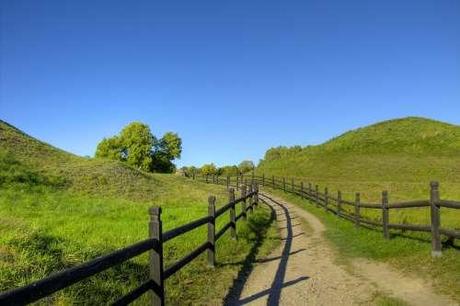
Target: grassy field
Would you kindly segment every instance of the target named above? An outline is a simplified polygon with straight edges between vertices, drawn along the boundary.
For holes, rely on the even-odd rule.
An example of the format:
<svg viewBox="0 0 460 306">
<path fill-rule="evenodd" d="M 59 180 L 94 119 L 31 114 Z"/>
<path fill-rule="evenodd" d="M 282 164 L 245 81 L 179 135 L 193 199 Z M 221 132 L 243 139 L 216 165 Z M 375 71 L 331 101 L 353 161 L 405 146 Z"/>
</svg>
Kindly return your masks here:
<svg viewBox="0 0 460 306">
<path fill-rule="evenodd" d="M 52 147 L 28 136 L 3 122 L 0 123 L 0 290 L 10 289 L 44 277 L 51 273 L 83 262 L 147 238 L 148 208 L 154 205 L 163 206 L 164 231 L 207 215 L 207 199 L 210 194 L 217 195 L 217 207 L 227 202 L 227 193 L 223 187 L 194 182 L 178 176 L 144 173 L 120 163 L 116 162 L 78 157 Z M 167 301 L 172 304 L 212 304 L 219 303 L 233 284 L 233 279 L 250 258 L 266 255 L 279 241 L 277 231 L 272 222 L 268 209 L 261 208 L 246 222 L 237 222 L 239 241 L 233 241 L 225 234 L 217 244 L 217 269 L 207 268 L 204 255 L 199 258 L 167 281 Z M 85 302 L 89 304 L 106 304 L 139 285 L 148 278 L 147 254 L 145 254 L 42 300 L 43 304 L 65 305 Z M 165 244 L 165 259 L 167 265 L 180 258 L 206 240 L 206 228 L 202 227 Z M 225 214 L 218 220 L 218 227 L 229 220 Z M 147 295 L 136 304 L 145 304 Z"/>
<path fill-rule="evenodd" d="M 433 180 L 439 181 L 442 199 L 460 200 L 460 127 L 453 125 L 427 119 L 410 117 L 402 119 L 387 121 L 348 132 L 317 146 L 297 147 L 286 148 L 282 147 L 268 150 L 256 170 L 258 174 L 265 174 L 267 178 L 273 176 L 294 178 L 298 181 L 311 182 L 319 185 L 322 192 L 326 186 L 334 197 L 339 189 L 345 199 L 353 200 L 356 192 L 360 192 L 362 201 L 379 203 L 381 199 L 381 191 L 388 190 L 390 202 L 429 198 L 429 183 Z M 390 222 L 428 224 L 430 219 L 429 209 L 417 209 L 390 211 Z M 460 210 L 442 209 L 442 225 L 454 228 L 460 228 Z M 362 213 L 371 218 L 380 218 L 380 212 L 364 209 Z"/>
<path fill-rule="evenodd" d="M 333 214 L 325 212 L 323 208 L 317 208 L 315 204 L 299 197 L 282 191 L 266 188 L 266 190 L 287 200 L 301 207 L 319 217 L 326 226 L 326 236 L 337 249 L 341 259 L 346 264 L 348 260 L 358 257 L 362 257 L 387 262 L 394 266 L 399 270 L 404 273 L 432 281 L 437 290 L 453 297 L 456 301 L 460 301 L 460 288 L 458 284 L 460 280 L 460 256 L 459 252 L 460 244 L 457 240 L 454 245 L 444 245 L 442 258 L 431 258 L 431 251 L 430 236 L 424 233 L 416 233 L 402 236 L 401 232 L 393 231 L 390 240 L 383 239 L 382 232 L 363 228 L 356 228 L 352 222 L 339 218 Z"/>
</svg>

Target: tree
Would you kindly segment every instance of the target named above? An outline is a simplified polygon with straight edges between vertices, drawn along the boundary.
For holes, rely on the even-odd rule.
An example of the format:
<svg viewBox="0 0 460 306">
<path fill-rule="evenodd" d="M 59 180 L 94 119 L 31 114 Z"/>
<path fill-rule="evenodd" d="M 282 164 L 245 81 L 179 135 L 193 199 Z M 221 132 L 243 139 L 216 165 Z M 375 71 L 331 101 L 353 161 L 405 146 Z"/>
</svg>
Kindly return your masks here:
<svg viewBox="0 0 460 306">
<path fill-rule="evenodd" d="M 117 160 L 122 160 L 122 149 L 121 147 L 119 137 L 115 136 L 110 138 L 105 138 L 98 144 L 95 156 L 99 158 L 107 158 Z"/>
<path fill-rule="evenodd" d="M 156 172 L 174 172 L 175 166 L 171 161 L 177 158 L 180 158 L 182 150 L 182 142 L 180 137 L 176 133 L 168 132 L 159 140 L 155 144 L 154 149 L 152 153 L 153 162 L 152 163 L 151 171 Z"/>
<path fill-rule="evenodd" d="M 239 171 L 242 173 L 246 173 L 253 170 L 254 168 L 255 167 L 253 162 L 249 160 L 243 160 L 238 166 Z"/>
<path fill-rule="evenodd" d="M 176 133 L 168 132 L 159 140 L 152 134 L 148 125 L 140 122 L 132 122 L 122 129 L 119 135 L 108 138 L 104 138 L 98 145 L 96 151 L 96 157 L 113 159 L 123 161 L 144 171 L 171 172 L 175 171 L 175 166 L 172 162 L 175 158 L 179 158 L 182 150 L 182 141 Z"/>
<path fill-rule="evenodd" d="M 210 164 L 206 164 L 202 166 L 200 170 L 203 175 L 209 175 L 216 174 L 217 169 L 215 165 L 212 163 Z"/>
<path fill-rule="evenodd" d="M 224 166 L 220 168 L 219 168 L 221 175 L 226 176 L 235 176 L 239 174 L 239 170 L 237 166 L 235 165 L 231 165 L 233 166 Z"/>
</svg>

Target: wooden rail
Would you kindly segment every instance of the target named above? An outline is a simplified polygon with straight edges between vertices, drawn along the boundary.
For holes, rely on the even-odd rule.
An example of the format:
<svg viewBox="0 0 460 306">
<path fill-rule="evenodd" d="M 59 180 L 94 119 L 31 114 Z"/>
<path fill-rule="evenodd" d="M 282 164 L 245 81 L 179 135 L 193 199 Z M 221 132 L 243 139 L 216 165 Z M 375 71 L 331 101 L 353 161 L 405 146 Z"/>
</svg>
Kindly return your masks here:
<svg viewBox="0 0 460 306">
<path fill-rule="evenodd" d="M 383 191 L 381 197 L 381 203 L 367 203 L 361 202 L 359 193 L 355 194 L 355 200 L 347 200 L 342 197 L 341 191 L 337 191 L 337 196 L 332 195 L 327 187 L 321 192 L 318 185 L 315 185 L 301 181 L 296 184 L 294 179 L 278 178 L 274 176 L 268 177 L 265 175 L 258 176 L 253 174 L 249 176 L 240 175 L 235 177 L 227 177 L 225 181 L 228 187 L 235 181 L 237 189 L 239 184 L 257 183 L 265 187 L 282 190 L 286 192 L 295 194 L 316 204 L 317 207 L 322 207 L 327 211 L 352 222 L 359 228 L 362 224 L 370 225 L 378 228 L 382 228 L 383 235 L 385 239 L 390 239 L 390 229 L 396 229 L 421 232 L 430 232 L 432 243 L 432 257 L 440 256 L 442 251 L 441 234 L 451 239 L 460 239 L 460 229 L 450 229 L 442 228 L 440 224 L 440 208 L 460 209 L 460 201 L 445 200 L 440 199 L 438 182 L 430 182 L 430 199 L 401 202 L 388 203 L 388 191 Z M 401 209 L 421 208 L 424 207 L 430 207 L 431 223 L 427 225 L 419 224 L 394 224 L 389 221 L 390 210 Z M 373 220 L 363 217 L 361 210 L 366 209 L 381 210 L 381 220 Z M 194 174 L 193 179 L 201 179 L 207 182 L 211 182 L 211 180 Z M 352 206 L 353 213 L 344 209 L 343 205 Z M 212 181 L 219 184 L 219 178 L 213 175 Z"/>
<path fill-rule="evenodd" d="M 247 186 L 241 184 L 237 187 L 241 190 L 241 197 L 235 200 L 235 192 L 233 188 L 228 187 L 229 199 L 227 204 L 217 210 L 215 206 L 216 198 L 211 195 L 208 200 L 208 216 L 196 220 L 163 233 L 161 215 L 162 211 L 160 207 L 153 207 L 149 209 L 150 220 L 149 225 L 149 238 L 145 240 L 79 265 L 51 275 L 45 278 L 22 287 L 13 289 L 0 293 L 0 305 L 23 305 L 32 303 L 85 279 L 147 252 L 150 252 L 149 265 L 150 275 L 149 280 L 127 294 L 119 298 L 113 305 L 126 305 L 134 301 L 147 292 L 152 291 L 152 306 L 164 305 L 165 299 L 165 290 L 164 281 L 206 251 L 208 265 L 214 267 L 216 262 L 215 251 L 215 243 L 227 230 L 231 228 L 231 236 L 236 239 L 236 222 L 241 218 L 246 219 L 253 209 L 257 207 L 259 202 L 258 193 L 258 187 L 255 183 Z M 194 250 L 165 269 L 164 265 L 163 246 L 166 242 L 206 224 L 208 225 L 208 231 L 207 240 Z M 216 234 L 215 220 L 229 210 L 230 220 Z M 241 203 L 242 211 L 239 215 L 235 216 L 236 205 Z M 213 178 L 213 183 L 220 183 L 218 178 Z"/>
</svg>

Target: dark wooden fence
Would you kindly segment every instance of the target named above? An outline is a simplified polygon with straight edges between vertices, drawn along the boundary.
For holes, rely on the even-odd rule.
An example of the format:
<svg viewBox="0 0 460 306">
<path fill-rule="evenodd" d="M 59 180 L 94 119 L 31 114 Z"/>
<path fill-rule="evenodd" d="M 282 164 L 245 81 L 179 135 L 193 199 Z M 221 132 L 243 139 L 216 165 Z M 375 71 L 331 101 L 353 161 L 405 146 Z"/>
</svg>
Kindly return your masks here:
<svg viewBox="0 0 460 306">
<path fill-rule="evenodd" d="M 236 186 L 255 182 L 263 186 L 269 187 L 297 195 L 310 201 L 318 207 L 322 207 L 327 211 L 352 222 L 358 227 L 363 225 L 381 229 L 385 239 L 390 239 L 390 229 L 396 229 L 400 230 L 431 233 L 432 249 L 432 257 L 441 256 L 442 250 L 441 235 L 447 236 L 449 240 L 460 239 L 460 228 L 453 229 L 449 229 L 441 227 L 441 219 L 440 212 L 441 208 L 460 209 L 460 202 L 456 201 L 440 199 L 439 186 L 438 182 L 430 182 L 429 199 L 403 202 L 396 202 L 390 203 L 388 199 L 388 191 L 382 191 L 380 203 L 366 203 L 361 201 L 360 193 L 356 193 L 354 199 L 348 200 L 343 198 L 341 191 L 333 195 L 327 187 L 321 193 L 318 186 L 311 183 L 306 184 L 302 181 L 295 182 L 292 177 L 289 181 L 285 178 L 267 177 L 265 175 L 257 176 L 253 173 L 250 175 L 226 177 L 224 179 L 214 175 L 193 175 L 193 179 L 199 179 L 206 182 L 210 182 Z M 423 224 L 389 223 L 390 210 L 401 209 L 420 208 L 423 207 L 430 207 L 431 224 L 425 225 Z M 362 214 L 362 209 L 380 210 L 381 218 L 376 220 L 368 218 Z"/>
<path fill-rule="evenodd" d="M 229 202 L 217 210 L 215 204 L 217 199 L 211 195 L 208 200 L 208 216 L 202 218 L 176 228 L 164 233 L 162 232 L 161 207 L 152 207 L 149 211 L 150 216 L 149 229 L 149 238 L 145 240 L 69 269 L 53 274 L 48 277 L 25 286 L 0 293 L 0 305 L 22 305 L 34 302 L 85 279 L 149 251 L 149 263 L 150 275 L 149 280 L 116 301 L 113 305 L 127 305 L 148 291 L 152 291 L 152 305 L 164 305 L 165 297 L 165 289 L 164 282 L 170 277 L 201 254 L 206 251 L 209 266 L 214 267 L 216 262 L 215 249 L 216 242 L 230 228 L 232 238 L 236 238 L 236 224 L 239 219 L 244 219 L 259 205 L 258 188 L 254 183 L 246 186 L 239 186 L 242 195 L 236 199 L 234 189 L 229 187 Z M 164 269 L 163 247 L 164 243 L 206 224 L 208 228 L 207 240 L 193 251 L 168 267 Z M 215 220 L 229 210 L 229 221 L 217 232 Z M 241 212 L 236 216 L 236 206 L 241 202 Z"/>
</svg>

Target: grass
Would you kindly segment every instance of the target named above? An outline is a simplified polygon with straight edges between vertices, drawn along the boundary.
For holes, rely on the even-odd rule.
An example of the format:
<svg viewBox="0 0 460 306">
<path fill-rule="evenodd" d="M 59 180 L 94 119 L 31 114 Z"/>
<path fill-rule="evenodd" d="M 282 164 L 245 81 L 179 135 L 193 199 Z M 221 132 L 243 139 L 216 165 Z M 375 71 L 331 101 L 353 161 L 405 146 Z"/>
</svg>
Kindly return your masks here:
<svg viewBox="0 0 460 306">
<path fill-rule="evenodd" d="M 148 208 L 154 205 L 162 206 L 164 231 L 207 215 L 207 199 L 210 194 L 217 195 L 217 208 L 227 202 L 228 195 L 224 187 L 196 182 L 174 175 L 144 173 L 118 162 L 78 157 L 45 144 L 0 121 L 0 291 L 24 285 L 47 276 L 51 273 L 81 263 L 144 239 L 148 237 Z M 204 254 L 168 280 L 166 284 L 167 302 L 171 304 L 219 304 L 249 257 L 266 255 L 279 242 L 276 229 L 270 217 L 270 210 L 261 208 L 246 222 L 240 220 L 237 225 L 239 240 L 233 241 L 227 233 L 217 243 L 217 269 L 207 267 Z M 42 300 L 39 304 L 63 305 L 84 303 L 97 305 L 109 303 L 142 283 L 148 276 L 147 253 Z M 206 225 L 166 243 L 164 253 L 167 266 L 191 251 L 206 240 Z M 227 213 L 218 219 L 217 230 L 229 220 Z M 148 294 L 134 304 L 147 304 Z"/>
<path fill-rule="evenodd" d="M 344 199 L 354 201 L 355 193 L 360 192 L 362 202 L 380 203 L 382 190 L 388 190 L 390 202 L 429 199 L 430 181 L 435 180 L 440 181 L 440 194 L 442 199 L 460 200 L 460 126 L 453 125 L 424 118 L 411 117 L 401 119 L 386 121 L 345 133 L 320 145 L 303 147 L 297 146 L 289 148 L 281 147 L 268 150 L 264 158 L 256 169 L 257 173 L 264 174 L 268 179 L 272 176 L 292 178 L 319 185 L 321 193 L 327 186 L 332 196 L 336 196 L 337 189 L 341 191 Z M 390 223 L 430 224 L 429 208 L 390 211 Z M 453 209 L 441 209 L 441 226 L 460 229 L 460 211 Z M 381 219 L 380 211 L 363 209 L 362 214 L 372 219 Z"/>
<path fill-rule="evenodd" d="M 442 258 L 434 258 L 430 257 L 431 248 L 429 235 L 422 233 L 402 233 L 398 231 L 391 231 L 392 236 L 391 240 L 384 240 L 381 231 L 355 227 L 353 223 L 326 212 L 322 209 L 300 197 L 277 190 L 267 189 L 272 192 L 314 214 L 326 225 L 326 236 L 336 248 L 342 259 L 352 259 L 358 257 L 362 257 L 386 262 L 394 266 L 400 271 L 409 275 L 415 275 L 432 281 L 436 290 L 451 296 L 460 302 L 460 289 L 457 285 L 460 281 L 460 257 L 458 251 L 460 245 L 457 240 L 453 246 L 444 245 Z M 381 305 L 398 305 L 396 301 L 385 301 L 385 296 Z"/>
</svg>

